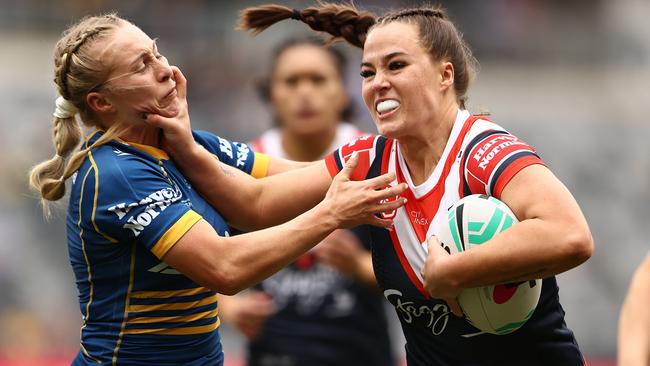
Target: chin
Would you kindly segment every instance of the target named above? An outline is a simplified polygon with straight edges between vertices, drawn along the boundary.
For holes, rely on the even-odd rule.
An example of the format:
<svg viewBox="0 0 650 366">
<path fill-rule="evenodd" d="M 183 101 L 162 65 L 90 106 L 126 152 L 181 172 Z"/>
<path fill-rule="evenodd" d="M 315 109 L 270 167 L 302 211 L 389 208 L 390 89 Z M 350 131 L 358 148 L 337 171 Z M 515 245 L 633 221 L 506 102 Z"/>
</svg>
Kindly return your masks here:
<svg viewBox="0 0 650 366">
<path fill-rule="evenodd" d="M 385 137 L 390 139 L 394 139 L 398 138 L 401 134 L 400 133 L 400 124 L 395 122 L 383 122 L 375 124 L 379 134 Z"/>
</svg>

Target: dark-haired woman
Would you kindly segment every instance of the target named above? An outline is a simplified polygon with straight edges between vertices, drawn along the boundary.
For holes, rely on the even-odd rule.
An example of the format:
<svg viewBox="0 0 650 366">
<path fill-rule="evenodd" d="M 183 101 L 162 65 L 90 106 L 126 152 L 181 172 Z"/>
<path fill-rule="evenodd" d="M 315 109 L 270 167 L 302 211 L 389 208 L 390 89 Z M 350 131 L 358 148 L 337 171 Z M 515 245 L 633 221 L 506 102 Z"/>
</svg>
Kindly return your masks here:
<svg viewBox="0 0 650 366">
<path fill-rule="evenodd" d="M 473 74 L 474 59 L 457 29 L 441 8 L 427 7 L 400 10 L 378 17 L 350 6 L 322 3 L 314 7 L 296 11 L 276 4 L 248 8 L 242 14 L 242 27 L 258 32 L 283 19 L 293 19 L 304 22 L 314 30 L 327 32 L 363 49 L 361 68 L 363 98 L 381 136 L 363 137 L 342 147 L 325 159 L 331 175 L 337 173 L 353 153 L 358 154 L 360 163 L 352 176 L 359 179 L 394 171 L 396 179 L 391 185 L 407 183 L 409 189 L 402 195 L 408 199 L 405 206 L 382 217 L 394 220 L 394 228 L 390 230 L 367 227 L 367 240 L 371 241 L 374 269 L 379 285 L 398 313 L 407 342 L 406 349 L 408 365 L 584 365 L 584 360 L 572 332 L 564 323 L 564 311 L 560 305 L 555 275 L 580 265 L 592 255 L 593 241 L 587 222 L 573 196 L 545 165 L 533 148 L 486 118 L 471 115 L 465 108 L 469 83 Z M 544 278 L 541 298 L 534 313 L 524 326 L 512 334 L 499 336 L 481 333 L 462 318 L 456 297 L 465 288 L 535 279 Z M 464 196 L 478 193 L 493 196 L 505 202 L 521 222 L 477 248 L 449 256 L 435 238 L 446 218 L 446 208 Z M 190 179 L 216 205 L 225 198 L 229 205 L 241 206 L 236 197 L 227 197 L 228 178 L 214 169 L 209 175 L 190 174 Z M 167 134 L 179 140 L 188 141 L 188 128 L 181 123 L 166 123 Z M 187 151 L 182 155 L 186 172 L 208 160 L 204 155 Z M 307 174 L 321 174 L 317 165 L 301 171 L 305 176 L 286 189 L 314 184 Z M 223 184 L 214 188 L 215 179 Z"/>
<path fill-rule="evenodd" d="M 393 364 L 384 307 L 385 301 L 377 287 L 368 243 L 362 243 L 352 231 L 338 230 L 293 263 L 258 285 L 253 290 L 230 297 L 220 297 L 220 315 L 223 321 L 237 328 L 248 340 L 248 365 L 292 365 L 330 365 L 387 366 Z M 281 43 L 273 53 L 270 76 L 260 84 L 261 95 L 270 106 L 277 126 L 265 132 L 250 144 L 254 152 L 296 161 L 312 161 L 321 159 L 338 147 L 363 135 L 359 129 L 347 122 L 349 115 L 349 98 L 344 85 L 345 56 L 334 47 L 323 47 L 323 42 L 313 38 L 294 38 Z"/>
</svg>

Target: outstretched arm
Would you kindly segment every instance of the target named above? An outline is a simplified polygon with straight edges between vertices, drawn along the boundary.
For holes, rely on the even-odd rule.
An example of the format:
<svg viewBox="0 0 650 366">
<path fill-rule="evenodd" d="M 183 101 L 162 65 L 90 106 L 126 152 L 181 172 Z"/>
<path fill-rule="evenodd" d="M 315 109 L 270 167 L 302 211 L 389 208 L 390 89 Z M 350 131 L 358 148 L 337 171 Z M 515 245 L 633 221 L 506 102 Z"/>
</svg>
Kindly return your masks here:
<svg viewBox="0 0 650 366">
<path fill-rule="evenodd" d="M 405 184 L 383 189 L 394 177 L 379 177 L 364 181 L 350 181 L 349 177 L 356 164 L 357 159 L 353 159 L 335 179 L 324 200 L 311 210 L 284 224 L 264 230 L 231 237 L 220 237 L 206 221 L 202 220 L 195 224 L 166 254 L 162 259 L 167 263 L 201 285 L 214 289 L 224 294 L 233 294 L 266 278 L 291 262 L 323 239 L 335 229 L 367 224 L 386 227 L 391 225 L 390 221 L 377 218 L 374 214 L 394 209 L 405 203 L 402 198 L 389 203 L 378 203 L 383 199 L 396 196 L 404 191 Z"/>
<path fill-rule="evenodd" d="M 323 161 L 315 163 L 303 168 L 264 178 L 256 179 L 215 159 L 212 154 L 199 145 L 194 144 L 180 153 L 174 154 L 173 158 L 188 179 L 210 204 L 226 217 L 230 224 L 240 229 L 253 230 L 272 226 L 286 221 L 314 206 L 323 198 L 331 182 L 331 178 Z"/>
<path fill-rule="evenodd" d="M 636 271 L 633 277 L 626 297 L 621 310 L 618 327 L 618 364 L 629 366 L 646 366 L 650 364 L 650 254 L 648 254 L 643 262 Z"/>
<path fill-rule="evenodd" d="M 173 67 L 178 97 L 182 105 L 178 114 L 170 119 L 160 115 L 150 114 L 146 116 L 145 122 L 164 130 L 164 139 L 160 146 L 167 151 L 193 185 L 206 199 L 214 207 L 234 226 L 241 229 L 252 230 L 270 226 L 286 221 L 314 206 L 323 198 L 331 182 L 331 178 L 323 162 L 309 164 L 304 168 L 258 180 L 238 170 L 218 162 L 212 154 L 194 141 L 191 129 L 186 97 L 186 79 L 178 68 Z"/>
</svg>

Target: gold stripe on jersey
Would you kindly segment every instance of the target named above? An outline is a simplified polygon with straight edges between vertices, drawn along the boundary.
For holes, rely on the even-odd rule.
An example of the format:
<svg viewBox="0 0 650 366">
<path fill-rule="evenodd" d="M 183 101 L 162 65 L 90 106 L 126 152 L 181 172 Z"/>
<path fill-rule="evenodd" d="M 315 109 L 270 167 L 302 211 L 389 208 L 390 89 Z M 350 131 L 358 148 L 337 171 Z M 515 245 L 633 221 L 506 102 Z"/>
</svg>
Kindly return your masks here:
<svg viewBox="0 0 650 366">
<path fill-rule="evenodd" d="M 158 241 L 151 249 L 154 255 L 160 259 L 164 256 L 189 229 L 197 222 L 203 218 L 193 210 L 189 210 L 164 233 Z"/>
<path fill-rule="evenodd" d="M 93 205 L 91 217 L 91 221 L 96 232 L 109 241 L 113 243 L 117 243 L 119 241 L 104 233 L 99 229 L 95 221 L 96 213 L 97 203 L 99 192 L 99 169 L 94 159 L 91 151 L 89 151 L 88 156 L 92 167 L 95 173 L 95 187 Z"/>
<path fill-rule="evenodd" d="M 144 152 L 152 156 L 157 159 L 162 160 L 169 160 L 169 158 L 168 154 L 164 151 L 155 147 L 147 145 L 130 142 L 125 142 L 125 144 L 126 144 Z"/>
<path fill-rule="evenodd" d="M 93 300 L 94 290 L 94 285 L 92 279 L 91 269 L 85 246 L 85 241 L 83 237 L 84 230 L 81 225 L 84 190 L 88 175 L 92 169 L 92 167 L 87 170 L 87 171 L 83 178 L 80 193 L 79 208 L 78 217 L 79 215 L 78 223 L 79 235 L 81 243 L 81 247 L 86 265 L 88 275 L 87 280 L 89 284 L 89 299 L 86 305 L 86 310 L 82 327 L 80 329 L 80 342 L 81 348 L 85 355 L 90 358 L 99 363 L 102 363 L 88 353 L 83 344 L 83 331 L 88 321 L 90 306 Z"/>
<path fill-rule="evenodd" d="M 112 361 L 112 365 L 117 365 L 117 357 L 122 340 L 125 333 L 125 328 L 128 318 L 128 310 L 130 300 L 130 296 L 132 292 L 134 280 L 135 265 L 135 261 L 136 245 L 131 243 L 132 247 L 130 267 L 129 282 L 125 299 L 124 312 L 123 319 L 118 337 L 115 348 L 113 354 Z"/>
<path fill-rule="evenodd" d="M 183 296 L 191 296 L 211 292 L 213 291 L 204 287 L 195 287 L 197 288 L 183 289 L 179 290 L 159 291 L 135 291 L 131 293 L 131 298 L 147 299 L 152 298 L 167 298 Z"/>
<path fill-rule="evenodd" d="M 141 329 L 125 329 L 123 334 L 145 334 L 168 335 L 188 335 L 195 334 L 208 333 L 212 332 L 217 329 L 220 325 L 220 319 L 216 317 L 216 322 L 211 324 L 200 326 L 194 327 L 172 328 Z"/>
<path fill-rule="evenodd" d="M 256 178 L 262 178 L 267 176 L 270 161 L 270 157 L 266 154 L 262 153 L 256 153 L 254 155 L 255 157 L 252 170 L 250 175 Z"/>
<path fill-rule="evenodd" d="M 156 311 L 179 310 L 188 310 L 193 308 L 197 308 L 203 306 L 216 303 L 218 299 L 216 293 L 214 295 L 200 300 L 188 302 L 164 303 L 160 304 L 142 305 L 128 305 L 128 312 L 141 312 Z"/>
<path fill-rule="evenodd" d="M 208 311 L 192 314 L 177 316 L 153 317 L 144 316 L 140 316 L 132 318 L 127 321 L 128 324 L 141 324 L 162 323 L 173 322 L 178 323 L 191 322 L 216 317 L 218 314 L 218 309 L 215 309 Z"/>
</svg>

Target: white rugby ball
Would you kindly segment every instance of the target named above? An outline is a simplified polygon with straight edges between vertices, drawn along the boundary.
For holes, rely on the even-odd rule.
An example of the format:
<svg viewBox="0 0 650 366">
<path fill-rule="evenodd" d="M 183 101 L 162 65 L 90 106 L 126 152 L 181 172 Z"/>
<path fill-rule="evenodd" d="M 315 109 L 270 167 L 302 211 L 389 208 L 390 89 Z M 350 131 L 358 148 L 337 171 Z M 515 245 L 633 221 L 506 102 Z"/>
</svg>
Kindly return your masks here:
<svg viewBox="0 0 650 366">
<path fill-rule="evenodd" d="M 538 279 L 519 283 L 505 284 L 466 289 L 461 292 L 458 298 L 459 303 L 468 321 L 475 327 L 484 332 L 500 335 L 511 333 L 520 328 L 532 315 L 538 303 L 541 293 L 542 281 Z M 451 254 L 458 253 L 480 245 L 518 222 L 517 218 L 506 204 L 495 198 L 484 195 L 470 195 L 456 202 L 448 211 L 447 221 L 441 226 L 438 238 L 445 250 Z"/>
</svg>

